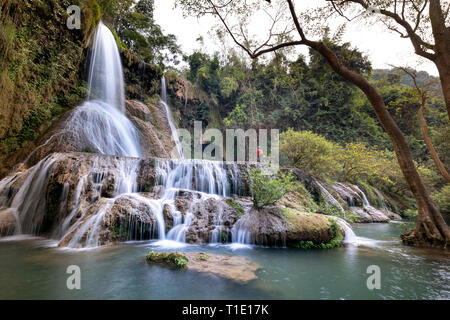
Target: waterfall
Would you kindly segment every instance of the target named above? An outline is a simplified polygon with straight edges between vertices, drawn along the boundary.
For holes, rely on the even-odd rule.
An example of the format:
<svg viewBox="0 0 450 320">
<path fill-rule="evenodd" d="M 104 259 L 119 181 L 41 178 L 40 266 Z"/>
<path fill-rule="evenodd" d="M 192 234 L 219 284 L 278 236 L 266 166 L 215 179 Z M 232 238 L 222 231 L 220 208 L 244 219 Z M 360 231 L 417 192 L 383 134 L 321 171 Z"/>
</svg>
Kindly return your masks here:
<svg viewBox="0 0 450 320">
<path fill-rule="evenodd" d="M 0 190 L 0 194 L 3 194 L 2 199 L 0 202 L 0 207 L 7 207 L 14 214 L 16 221 L 15 234 L 39 234 L 41 223 L 44 217 L 46 210 L 46 193 L 48 182 L 52 167 L 58 159 L 58 155 L 52 155 L 40 161 L 40 162 L 26 172 L 16 174 L 16 175 L 6 179 L 7 183 L 4 183 Z M 23 174 L 27 175 L 25 179 L 18 191 L 9 200 L 6 196 L 15 180 L 15 178 L 19 177 Z"/>
<path fill-rule="evenodd" d="M 117 108 L 123 113 L 125 112 L 125 99 L 123 74 L 119 52 L 112 32 L 101 21 L 95 31 L 91 57 L 88 81 L 88 100 L 92 100 L 97 99 Z"/>
<path fill-rule="evenodd" d="M 193 217 L 192 211 L 195 207 L 196 203 L 212 198 L 229 196 L 231 193 L 231 187 L 228 181 L 227 170 L 223 162 L 202 160 L 194 160 L 158 159 L 156 166 L 157 179 L 164 188 L 163 194 L 160 200 L 158 210 L 162 213 L 164 209 L 164 205 L 168 205 L 172 209 L 173 221 L 173 227 L 167 234 L 167 240 L 179 242 L 185 242 L 186 233 L 192 221 Z M 176 209 L 174 203 L 176 197 L 181 190 L 190 190 L 200 192 L 192 201 L 189 208 L 185 213 L 184 218 Z M 160 237 L 161 241 L 165 239 Z"/>
<path fill-rule="evenodd" d="M 247 227 L 245 226 L 246 222 L 245 220 L 246 216 L 243 216 L 234 224 L 231 231 L 232 235 L 232 243 L 234 246 L 234 248 L 245 247 L 247 247 L 243 245 L 247 244 L 251 244 L 251 234 Z"/>
<path fill-rule="evenodd" d="M 378 197 L 381 201 L 382 207 L 385 211 L 388 211 L 388 207 L 387 206 L 386 201 L 382 193 L 377 189 L 373 187 L 372 187 L 374 191 L 377 195 Z"/>
<path fill-rule="evenodd" d="M 65 131 L 82 149 L 108 155 L 118 155 L 134 157 L 142 157 L 139 134 L 133 124 L 125 115 L 125 106 L 124 83 L 120 55 L 113 34 L 101 21 L 95 31 L 90 64 L 88 83 L 88 99 L 80 106 L 76 108 L 67 121 Z"/>
<path fill-rule="evenodd" d="M 334 219 L 342 228 L 344 230 L 345 236 L 343 240 L 344 243 L 357 243 L 358 238 L 354 232 L 350 224 L 343 219 L 334 216 L 330 216 L 330 218 Z"/>
<path fill-rule="evenodd" d="M 365 207 L 369 207 L 371 206 L 364 192 L 356 185 L 354 185 L 354 188 L 359 192 L 362 197 L 363 201 L 363 206 Z"/>
<path fill-rule="evenodd" d="M 182 149 L 167 101 L 165 77 L 161 78 L 161 104 L 166 108 L 167 118 L 180 159 L 156 159 L 155 164 L 155 184 L 162 186 L 162 192 L 151 199 L 139 193 L 137 180 L 141 169 L 141 151 L 138 131 L 125 115 L 125 104 L 123 75 L 119 52 L 111 31 L 101 22 L 95 31 L 90 62 L 87 100 L 75 109 L 67 121 L 63 133 L 68 135 L 67 142 L 76 144 L 79 150 L 94 152 L 101 155 L 51 154 L 24 172 L 19 172 L 0 181 L 0 208 L 12 213 L 16 220 L 15 234 L 27 233 L 36 235 L 50 231 L 53 238 L 58 240 L 60 246 L 76 248 L 85 247 L 95 247 L 101 244 L 107 230 L 117 223 L 112 212 L 119 210 L 120 222 L 119 239 L 122 231 L 128 240 L 154 238 L 184 242 L 198 203 L 212 198 L 227 197 L 234 193 L 241 193 L 242 183 L 236 179 L 241 173 L 237 164 L 230 165 L 217 161 L 183 159 Z M 183 214 L 176 209 L 175 200 L 185 190 L 193 191 L 190 206 Z M 164 216 L 165 208 L 170 210 L 173 217 L 173 229 L 166 230 Z M 222 222 L 220 217 L 216 220 L 217 233 L 221 234 Z M 51 206 L 52 217 L 47 215 Z M 46 230 L 40 230 L 44 222 Z M 229 176 L 233 177 L 233 184 L 229 180 Z"/>
<path fill-rule="evenodd" d="M 231 190 L 227 175 L 227 169 L 225 163 L 217 161 L 202 160 L 192 159 L 188 160 L 166 159 L 158 159 L 156 168 L 159 179 L 166 190 L 172 188 L 198 191 L 210 194 L 215 194 L 223 196 L 223 197 L 230 196 Z"/>
<path fill-rule="evenodd" d="M 177 151 L 175 155 L 171 154 L 172 157 L 176 156 L 181 159 L 184 159 L 184 155 L 182 145 L 179 139 L 178 135 L 177 130 L 173 121 L 172 115 L 167 100 L 167 90 L 166 83 L 164 75 L 161 79 L 161 98 L 160 102 L 164 107 L 166 111 L 167 118 L 171 131 L 172 138 L 175 144 L 176 149 Z"/>
<path fill-rule="evenodd" d="M 325 195 L 327 199 L 326 200 L 328 203 L 338 208 L 341 212 L 345 213 L 345 211 L 341 205 L 329 192 L 318 180 L 315 180 L 315 181 L 321 190 Z"/>
</svg>

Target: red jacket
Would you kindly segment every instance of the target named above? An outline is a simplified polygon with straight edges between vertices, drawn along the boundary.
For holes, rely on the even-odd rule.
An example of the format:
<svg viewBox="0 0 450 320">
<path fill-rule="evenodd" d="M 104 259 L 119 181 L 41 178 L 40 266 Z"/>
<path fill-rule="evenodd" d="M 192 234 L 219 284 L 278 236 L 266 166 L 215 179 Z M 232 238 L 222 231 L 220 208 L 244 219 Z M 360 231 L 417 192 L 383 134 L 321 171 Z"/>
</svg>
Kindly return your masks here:
<svg viewBox="0 0 450 320">
<path fill-rule="evenodd" d="M 259 148 L 257 150 L 257 155 L 258 157 L 263 155 L 263 151 Z"/>
</svg>

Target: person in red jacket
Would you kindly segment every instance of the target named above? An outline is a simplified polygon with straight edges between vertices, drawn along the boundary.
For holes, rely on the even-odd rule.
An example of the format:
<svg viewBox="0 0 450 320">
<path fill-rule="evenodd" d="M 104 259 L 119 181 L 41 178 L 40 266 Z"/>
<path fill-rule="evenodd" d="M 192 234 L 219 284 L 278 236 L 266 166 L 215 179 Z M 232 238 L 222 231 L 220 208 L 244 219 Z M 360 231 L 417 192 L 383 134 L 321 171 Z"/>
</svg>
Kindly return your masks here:
<svg viewBox="0 0 450 320">
<path fill-rule="evenodd" d="M 261 159 L 263 155 L 263 153 L 262 149 L 258 146 L 257 151 L 257 156 L 258 162 L 261 162 Z"/>
</svg>

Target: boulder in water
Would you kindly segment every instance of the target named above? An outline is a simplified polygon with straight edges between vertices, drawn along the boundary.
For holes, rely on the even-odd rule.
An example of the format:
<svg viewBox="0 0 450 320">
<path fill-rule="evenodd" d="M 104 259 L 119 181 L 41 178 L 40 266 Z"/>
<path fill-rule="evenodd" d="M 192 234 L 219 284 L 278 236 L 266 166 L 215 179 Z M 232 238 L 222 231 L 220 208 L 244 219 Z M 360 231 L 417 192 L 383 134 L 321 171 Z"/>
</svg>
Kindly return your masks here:
<svg viewBox="0 0 450 320">
<path fill-rule="evenodd" d="M 337 236 L 332 227 L 333 223 L 324 215 L 302 211 L 297 208 L 287 208 L 279 206 L 272 206 L 263 208 L 259 210 L 252 208 L 238 220 L 233 228 L 236 235 L 240 232 L 246 232 L 247 242 L 261 245 L 278 246 L 289 246 L 298 247 L 300 242 L 309 241 L 315 245 L 327 244 Z"/>
<path fill-rule="evenodd" d="M 182 253 L 176 252 L 159 252 L 151 251 L 146 257 L 147 262 L 178 268 L 195 271 L 200 273 L 204 273 L 213 276 L 217 276 L 234 281 L 240 284 L 246 284 L 251 281 L 257 279 L 256 273 L 260 268 L 260 266 L 248 258 L 240 256 L 234 256 L 195 252 L 186 252 Z"/>
</svg>

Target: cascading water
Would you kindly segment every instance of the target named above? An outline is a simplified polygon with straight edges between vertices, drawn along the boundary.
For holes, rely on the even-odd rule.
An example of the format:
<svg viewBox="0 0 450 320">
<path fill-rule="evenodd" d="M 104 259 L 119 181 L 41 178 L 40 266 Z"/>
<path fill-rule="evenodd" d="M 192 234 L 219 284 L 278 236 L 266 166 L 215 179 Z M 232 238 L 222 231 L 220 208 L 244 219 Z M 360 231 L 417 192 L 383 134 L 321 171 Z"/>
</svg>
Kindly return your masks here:
<svg viewBox="0 0 450 320">
<path fill-rule="evenodd" d="M 179 138 L 176 127 L 175 127 L 171 113 L 170 108 L 167 101 L 167 94 L 166 81 L 164 75 L 161 79 L 161 98 L 160 102 L 164 107 L 166 111 L 167 119 L 171 130 L 172 138 L 175 144 L 176 150 L 176 152 L 172 152 L 171 157 L 172 155 L 172 159 L 177 157 L 181 159 L 184 159 L 184 155 L 182 145 L 179 139 Z"/>
<path fill-rule="evenodd" d="M 327 202 L 332 205 L 338 208 L 341 212 L 345 213 L 345 211 L 341 205 L 330 193 L 319 181 L 315 180 L 315 181 L 323 193 L 326 197 Z"/>
<path fill-rule="evenodd" d="M 343 219 L 334 216 L 330 216 L 330 218 L 336 220 L 337 223 L 341 226 L 344 231 L 345 235 L 343 242 L 346 243 L 356 244 L 358 239 L 358 238 L 351 227 L 350 224 Z"/>
<path fill-rule="evenodd" d="M 44 224 L 46 233 L 51 231 L 59 246 L 76 248 L 85 247 L 96 247 L 102 244 L 106 234 L 113 232 L 115 239 L 126 240 L 161 239 L 183 243 L 199 204 L 213 198 L 229 197 L 233 194 L 241 194 L 244 187 L 239 178 L 241 174 L 238 166 L 215 161 L 185 159 L 167 101 L 165 78 L 161 80 L 161 104 L 165 107 L 167 118 L 176 147 L 176 159 L 159 159 L 155 160 L 156 184 L 163 188 L 151 198 L 139 192 L 137 179 L 141 169 L 141 152 L 138 132 L 125 115 L 124 88 L 120 58 L 113 35 L 104 24 L 100 23 L 95 33 L 89 75 L 89 92 L 87 101 L 75 109 L 66 124 L 64 132 L 70 134 L 78 144 L 91 151 L 104 155 L 52 154 L 24 172 L 19 172 L 0 181 L 0 210 L 12 213 L 16 221 L 15 234 L 29 233 L 39 235 Z M 249 244 L 251 236 L 242 217 L 234 225 L 231 231 L 233 244 Z M 210 242 L 220 243 L 223 227 L 222 216 L 220 212 L 214 217 L 214 227 L 210 235 Z M 178 211 L 175 200 L 186 190 L 190 191 L 191 201 L 183 213 Z M 165 210 L 170 210 L 174 221 L 171 230 L 166 230 Z M 322 190 L 333 203 L 343 211 L 338 201 L 318 182 Z M 50 208 L 53 215 L 48 216 Z M 66 170 L 73 170 L 72 175 Z"/>
<path fill-rule="evenodd" d="M 369 207 L 371 206 L 365 194 L 357 185 L 353 185 L 353 186 L 359 193 L 362 197 L 363 202 L 363 206 L 365 207 Z"/>
<path fill-rule="evenodd" d="M 168 205 L 172 210 L 172 214 L 174 217 L 172 229 L 167 233 L 167 237 L 160 237 L 161 240 L 169 240 L 179 242 L 185 242 L 186 232 L 193 219 L 192 209 L 198 202 L 213 198 L 229 196 L 231 192 L 231 188 L 228 180 L 226 167 L 223 162 L 218 162 L 202 160 L 168 160 L 159 159 L 156 166 L 157 178 L 164 188 L 163 194 L 160 200 L 154 200 L 158 207 L 158 211 L 162 214 L 165 205 Z M 196 199 L 195 197 L 185 213 L 184 217 L 175 208 L 174 202 L 176 197 L 180 190 L 191 190 L 199 192 Z"/>
<path fill-rule="evenodd" d="M 105 223 L 113 223 L 110 212 L 119 203 L 125 201 L 130 206 L 139 208 L 134 214 L 125 212 L 125 221 L 120 222 L 118 238 L 131 240 L 157 237 L 162 240 L 167 239 L 184 242 L 186 234 L 193 217 L 192 211 L 197 203 L 211 198 L 230 196 L 232 192 L 239 193 L 240 183 L 236 181 L 231 186 L 227 176 L 232 175 L 235 181 L 240 170 L 236 165 L 227 167 L 224 163 L 204 160 L 162 159 L 156 161 L 156 178 L 163 189 L 159 199 L 152 199 L 138 193 L 137 178 L 141 153 L 138 132 L 124 114 L 124 88 L 122 71 L 119 53 L 112 33 L 101 21 L 95 32 L 89 72 L 89 91 L 87 101 L 75 109 L 67 122 L 63 132 L 71 135 L 74 141 L 92 152 L 109 155 L 136 157 L 132 158 L 91 155 L 78 159 L 75 155 L 54 154 L 45 158 L 33 167 L 24 172 L 19 172 L 5 179 L 0 182 L 0 209 L 11 211 L 17 221 L 15 228 L 15 234 L 28 233 L 39 235 L 51 201 L 58 201 L 59 206 L 51 209 L 55 211 L 54 221 L 46 222 L 47 229 L 53 225 L 52 236 L 58 240 L 60 246 L 77 248 L 82 247 L 94 247 L 100 245 Z M 178 153 L 178 157 L 183 158 L 182 148 L 167 104 L 165 78 L 162 82 L 161 103 L 165 106 L 167 117 Z M 175 199 L 181 190 L 197 191 L 189 209 L 183 214 L 175 209 Z M 55 171 L 59 174 L 69 167 L 76 172 L 74 176 L 77 180 L 69 182 L 56 182 Z M 174 220 L 173 227 L 167 234 L 163 213 L 166 206 L 172 209 Z M 52 200 L 48 190 L 56 184 L 61 186 L 61 194 Z M 18 189 L 14 184 L 17 180 L 23 181 Z M 221 222 L 219 218 L 216 222 L 217 228 L 221 229 Z M 67 161 L 75 161 L 68 165 Z"/>
<path fill-rule="evenodd" d="M 382 207 L 386 212 L 388 209 L 386 202 L 386 201 L 383 195 L 378 189 L 374 188 L 373 189 L 374 191 L 377 195 L 381 202 L 382 206 Z"/>
<path fill-rule="evenodd" d="M 120 56 L 114 37 L 109 28 L 100 22 L 95 32 L 88 79 L 88 100 L 76 108 L 66 123 L 65 131 L 85 150 L 110 155 L 118 155 L 134 157 L 138 157 L 142 155 L 138 133 L 131 121 L 125 116 L 125 100 L 123 75 Z"/>
<path fill-rule="evenodd" d="M 247 216 L 243 215 L 233 226 L 231 231 L 232 237 L 232 242 L 231 249 L 249 248 L 248 244 L 252 244 L 251 238 L 251 234 L 246 226 L 246 220 Z"/>
</svg>

